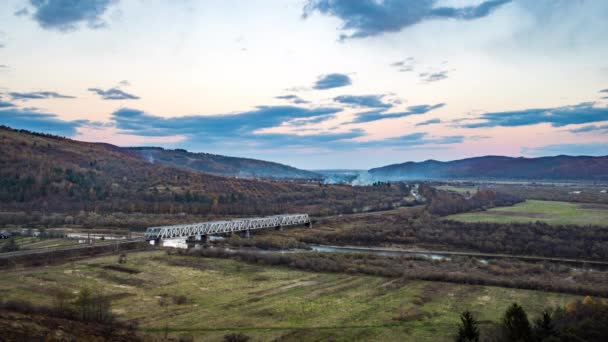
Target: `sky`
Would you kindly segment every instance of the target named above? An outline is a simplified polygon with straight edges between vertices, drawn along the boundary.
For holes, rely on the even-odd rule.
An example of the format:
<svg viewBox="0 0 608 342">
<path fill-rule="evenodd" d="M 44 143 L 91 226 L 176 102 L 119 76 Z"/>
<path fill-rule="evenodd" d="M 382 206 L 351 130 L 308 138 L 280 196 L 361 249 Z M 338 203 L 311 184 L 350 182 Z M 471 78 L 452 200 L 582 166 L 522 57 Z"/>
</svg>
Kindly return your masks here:
<svg viewBox="0 0 608 342">
<path fill-rule="evenodd" d="M 484 155 L 499 155 L 533 157 L 559 155 L 608 155 L 608 0 L 214 0 L 5 0 L 0 3 L 0 124 L 87 141 L 104 142 L 122 146 L 154 146 L 269 160 L 307 169 L 364 169 L 408 161 L 451 160 Z"/>
</svg>

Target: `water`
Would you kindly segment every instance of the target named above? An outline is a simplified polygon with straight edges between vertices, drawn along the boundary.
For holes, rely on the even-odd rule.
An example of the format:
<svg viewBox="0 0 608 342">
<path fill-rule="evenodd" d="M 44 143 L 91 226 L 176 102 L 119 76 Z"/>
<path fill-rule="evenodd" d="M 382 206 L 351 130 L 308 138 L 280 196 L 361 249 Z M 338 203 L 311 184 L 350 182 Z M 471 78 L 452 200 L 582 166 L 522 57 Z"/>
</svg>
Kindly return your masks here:
<svg viewBox="0 0 608 342">
<path fill-rule="evenodd" d="M 360 253 L 373 254 L 391 257 L 399 257 L 403 256 L 436 261 L 451 261 L 450 252 L 443 254 L 435 252 L 430 253 L 402 250 L 393 250 L 379 249 L 364 247 L 348 247 L 317 245 L 312 245 L 309 250 L 263 250 L 252 248 L 230 248 L 209 246 L 204 244 L 188 242 L 183 239 L 170 239 L 168 240 L 162 240 L 162 246 L 186 249 L 213 248 L 221 248 L 225 250 L 234 252 L 241 251 L 246 251 L 251 253 L 266 254 L 280 254 L 309 252 L 332 253 Z M 577 267 L 568 262 L 558 262 L 558 264 L 565 265 L 574 272 L 584 272 L 590 270 L 595 271 L 604 270 L 605 268 L 596 265 L 592 270 L 589 265 L 577 263 Z M 494 256 L 490 257 L 486 255 L 482 257 L 478 256 L 469 256 L 465 254 L 461 256 L 472 258 L 481 264 L 487 265 L 493 261 L 490 260 L 514 259 L 511 257 Z M 529 262 L 544 262 L 541 260 L 533 260 Z M 546 263 L 550 260 L 544 260 Z"/>
<path fill-rule="evenodd" d="M 330 246 L 313 245 L 310 250 L 270 250 L 248 249 L 242 248 L 241 250 L 246 250 L 249 252 L 264 254 L 279 254 L 292 253 L 307 252 L 362 253 L 374 254 L 378 255 L 395 257 L 396 256 L 410 256 L 431 260 L 444 260 L 448 261 L 452 258 L 442 255 L 425 253 L 402 251 L 393 251 L 369 248 L 358 248 Z M 188 242 L 184 239 L 167 239 L 161 241 L 163 247 L 168 247 L 184 249 L 195 249 L 204 248 L 204 244 Z M 210 241 L 223 239 L 222 237 L 218 237 L 210 236 Z M 239 250 L 238 248 L 225 248 L 226 250 L 235 251 Z"/>
<path fill-rule="evenodd" d="M 406 251 L 388 250 L 368 248 L 336 247 L 338 246 L 324 246 L 316 245 L 311 247 L 312 251 L 319 252 L 331 252 L 354 253 L 364 253 L 395 257 L 396 256 L 412 256 L 432 260 L 445 260 L 449 261 L 451 258 L 443 255 L 435 254 L 423 253 Z"/>
</svg>

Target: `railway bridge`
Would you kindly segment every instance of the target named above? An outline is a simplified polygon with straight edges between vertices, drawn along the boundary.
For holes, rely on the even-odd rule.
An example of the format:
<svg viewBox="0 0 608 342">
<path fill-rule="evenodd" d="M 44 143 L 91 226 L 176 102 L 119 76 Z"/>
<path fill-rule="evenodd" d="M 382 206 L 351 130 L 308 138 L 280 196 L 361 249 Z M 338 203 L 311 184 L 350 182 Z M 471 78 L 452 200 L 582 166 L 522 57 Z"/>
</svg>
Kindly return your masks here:
<svg viewBox="0 0 608 342">
<path fill-rule="evenodd" d="M 244 236 L 249 237 L 251 230 L 270 228 L 280 229 L 285 226 L 306 225 L 311 228 L 312 224 L 308 214 L 286 214 L 265 217 L 247 218 L 217 221 L 212 221 L 199 223 L 154 227 L 147 228 L 145 235 L 146 240 L 150 240 L 159 241 L 163 239 L 178 238 L 185 238 L 189 240 L 193 240 L 206 241 L 208 236 L 214 234 L 241 232 Z"/>
</svg>

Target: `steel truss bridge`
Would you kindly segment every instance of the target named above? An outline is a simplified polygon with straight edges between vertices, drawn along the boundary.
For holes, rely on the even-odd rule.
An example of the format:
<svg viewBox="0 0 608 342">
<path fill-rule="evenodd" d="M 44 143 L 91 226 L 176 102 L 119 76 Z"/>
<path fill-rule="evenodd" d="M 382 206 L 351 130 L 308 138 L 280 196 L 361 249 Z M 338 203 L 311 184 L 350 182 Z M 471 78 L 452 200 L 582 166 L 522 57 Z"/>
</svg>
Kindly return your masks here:
<svg viewBox="0 0 608 342">
<path fill-rule="evenodd" d="M 145 235 L 146 240 L 157 240 L 175 238 L 193 238 L 203 240 L 209 235 L 216 234 L 238 232 L 245 232 L 248 237 L 250 230 L 269 228 L 280 228 L 285 226 L 300 225 L 306 225 L 311 226 L 311 222 L 308 214 L 286 214 L 257 218 L 248 218 L 218 221 L 214 221 L 190 224 L 154 227 L 147 228 Z"/>
</svg>

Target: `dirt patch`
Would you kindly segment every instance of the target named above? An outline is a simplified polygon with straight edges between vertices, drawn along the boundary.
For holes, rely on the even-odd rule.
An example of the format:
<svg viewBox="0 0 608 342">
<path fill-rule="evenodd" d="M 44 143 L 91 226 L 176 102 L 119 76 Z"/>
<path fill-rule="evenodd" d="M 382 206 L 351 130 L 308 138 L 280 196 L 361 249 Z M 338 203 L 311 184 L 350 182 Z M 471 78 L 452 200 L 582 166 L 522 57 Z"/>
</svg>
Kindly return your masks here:
<svg viewBox="0 0 608 342">
<path fill-rule="evenodd" d="M 419 293 L 416 295 L 412 301 L 416 305 L 421 306 L 432 301 L 433 299 L 440 298 L 444 296 L 448 295 L 449 288 L 446 284 L 442 283 L 430 282 L 431 283 L 426 283 Z"/>
<path fill-rule="evenodd" d="M 107 265 L 102 267 L 105 269 L 110 270 L 121 272 L 129 274 L 137 274 L 142 272 L 139 270 L 123 266 L 117 265 Z"/>
<path fill-rule="evenodd" d="M 119 276 L 115 274 L 110 274 L 109 272 L 101 271 L 103 272 L 98 273 L 97 277 L 101 279 L 107 280 L 115 283 L 121 285 L 126 285 L 130 286 L 139 287 L 143 285 L 144 281 L 142 279 L 127 277 L 129 278 L 124 278 Z"/>
</svg>

